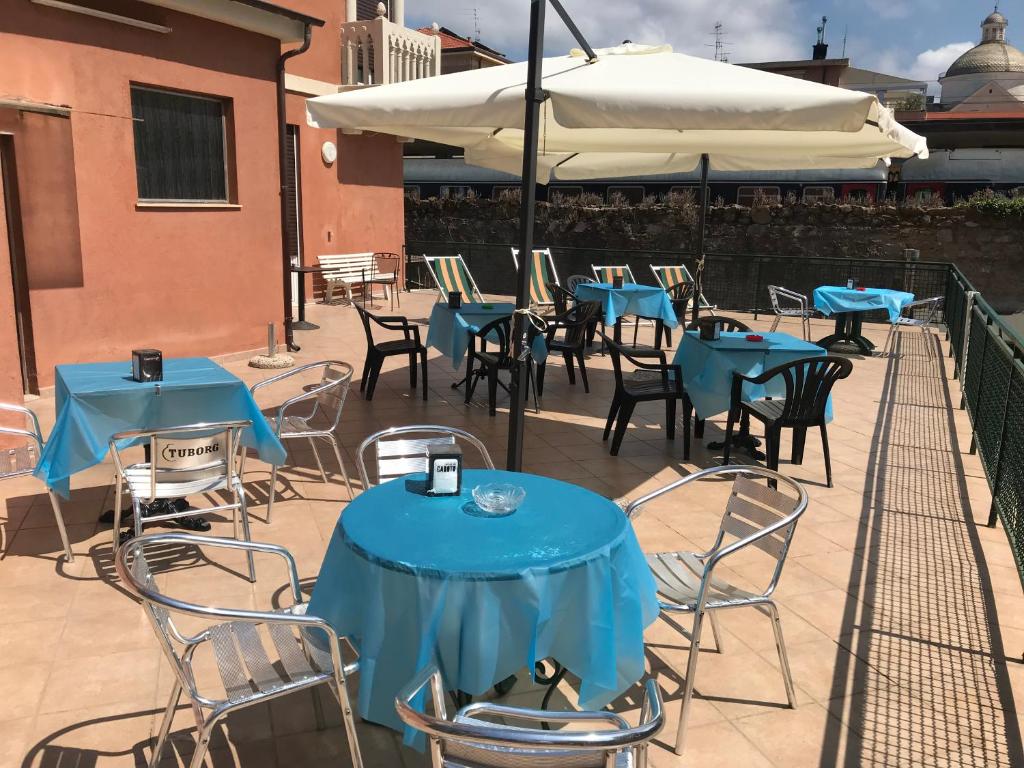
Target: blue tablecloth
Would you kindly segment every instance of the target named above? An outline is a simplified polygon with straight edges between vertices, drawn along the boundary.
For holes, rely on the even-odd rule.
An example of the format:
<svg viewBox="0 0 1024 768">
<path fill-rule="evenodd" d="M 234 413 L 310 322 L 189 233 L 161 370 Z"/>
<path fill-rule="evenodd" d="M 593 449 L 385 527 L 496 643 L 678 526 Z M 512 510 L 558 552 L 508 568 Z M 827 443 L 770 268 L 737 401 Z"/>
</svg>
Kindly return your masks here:
<svg viewBox="0 0 1024 768">
<path fill-rule="evenodd" d="M 675 328 L 678 324 L 669 296 L 664 290 L 658 287 L 630 283 L 626 283 L 620 288 L 615 288 L 609 283 L 582 283 L 575 289 L 575 296 L 580 301 L 597 301 L 601 303 L 606 325 L 613 325 L 625 315 L 634 315 L 646 318 L 661 319 L 668 328 Z"/>
<path fill-rule="evenodd" d="M 393 697 L 426 663 L 437 662 L 448 688 L 477 695 L 537 660 L 554 657 L 581 680 L 580 705 L 591 709 L 605 705 L 644 675 L 643 631 L 658 615 L 655 584 L 629 522 L 615 503 L 586 489 L 546 477 L 495 470 L 465 470 L 461 497 L 429 498 L 417 492 L 426 475 L 410 475 L 367 490 L 347 506 L 334 532 L 310 601 L 309 613 L 326 618 L 340 633 L 352 639 L 360 652 L 359 711 L 364 718 L 401 730 Z M 487 518 L 473 512 L 471 488 L 486 482 L 512 482 L 527 489 L 523 505 L 508 517 Z"/>
<path fill-rule="evenodd" d="M 841 313 L 883 310 L 888 313 L 890 322 L 895 322 L 905 307 L 916 299 L 914 294 L 890 289 L 876 288 L 867 288 L 860 290 L 831 286 L 822 286 L 815 289 L 813 293 L 814 306 L 826 316 Z"/>
<path fill-rule="evenodd" d="M 164 359 L 163 374 L 158 395 L 155 383 L 142 383 L 132 380 L 131 361 L 64 365 L 57 366 L 55 379 L 56 421 L 34 474 L 65 497 L 69 495 L 71 475 L 103 461 L 107 455 L 109 439 L 116 433 L 129 430 L 167 428 L 195 423 L 249 419 L 254 425 L 243 433 L 243 445 L 256 449 L 263 460 L 280 465 L 287 459 L 285 450 L 253 399 L 245 383 L 208 358 Z"/>
<path fill-rule="evenodd" d="M 466 302 L 458 309 L 452 309 L 445 303 L 435 303 L 430 316 L 426 345 L 438 350 L 452 361 L 453 368 L 458 369 L 462 363 L 468 349 L 470 338 L 469 333 L 478 331 L 484 326 L 498 318 L 512 315 L 516 306 L 511 303 L 492 303 L 484 304 Z M 532 343 L 533 358 L 539 363 L 547 358 L 547 347 L 543 336 L 537 336 Z"/>
<path fill-rule="evenodd" d="M 747 342 L 745 332 L 726 332 L 716 341 L 700 340 L 698 331 L 686 331 L 675 354 L 673 362 L 681 366 L 685 388 L 700 418 L 707 418 L 729 411 L 733 372 L 755 377 L 769 369 L 803 357 L 820 356 L 827 354 L 823 348 L 785 333 L 763 333 L 764 342 Z M 767 382 L 764 386 L 744 385 L 743 397 L 746 401 L 785 396 L 784 382 L 780 378 Z"/>
</svg>

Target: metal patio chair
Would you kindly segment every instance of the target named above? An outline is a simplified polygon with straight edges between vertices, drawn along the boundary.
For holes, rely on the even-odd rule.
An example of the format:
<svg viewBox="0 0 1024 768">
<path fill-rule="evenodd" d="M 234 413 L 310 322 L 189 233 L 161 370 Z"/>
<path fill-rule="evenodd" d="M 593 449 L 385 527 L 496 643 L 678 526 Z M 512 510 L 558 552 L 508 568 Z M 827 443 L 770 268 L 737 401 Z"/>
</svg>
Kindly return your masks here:
<svg viewBox="0 0 1024 768">
<path fill-rule="evenodd" d="M 231 496 L 232 501 L 203 509 L 202 513 L 231 512 L 236 540 L 251 541 L 246 498 L 241 478 L 241 431 L 252 425 L 248 419 L 231 421 L 193 424 L 158 430 L 136 430 L 117 433 L 109 440 L 109 451 L 116 470 L 113 534 L 113 550 L 119 550 L 123 492 L 127 488 L 131 501 L 135 537 L 141 536 L 144 525 L 195 516 L 196 511 L 190 507 L 180 511 L 171 505 L 165 508 L 170 510 L 160 514 L 143 514 L 143 507 L 159 499 L 170 500 L 197 494 L 211 494 L 226 490 Z M 123 452 L 140 443 L 149 446 L 149 459 L 132 463 L 127 462 Z M 255 567 L 251 555 L 248 559 L 248 579 L 255 582 Z"/>
<path fill-rule="evenodd" d="M 27 428 L 8 427 L 0 425 L 0 435 L 7 435 L 27 440 L 24 444 L 0 450 L 0 481 L 33 474 L 45 445 L 38 418 L 32 410 L 20 405 L 0 403 L 0 411 L 21 414 L 26 420 Z M 46 487 L 49 497 L 59 535 L 64 549 L 67 562 L 73 562 L 74 558 L 68 537 L 58 497 L 54 491 Z"/>
<path fill-rule="evenodd" d="M 904 308 L 903 312 L 891 325 L 883 348 L 887 353 L 891 354 L 895 346 L 897 328 L 920 328 L 929 361 L 934 357 L 932 333 L 931 328 L 944 301 L 944 297 L 937 296 L 929 298 L 913 301 Z"/>
<path fill-rule="evenodd" d="M 538 248 L 533 250 L 531 278 L 529 287 L 531 304 L 537 307 L 546 309 L 551 307 L 556 303 L 549 283 L 560 285 L 552 254 L 549 248 Z M 519 269 L 519 249 L 512 247 L 511 252 L 514 265 L 517 273 Z"/>
<path fill-rule="evenodd" d="M 356 460 L 359 475 L 364 489 L 412 473 L 425 472 L 427 468 L 427 451 L 432 446 L 449 446 L 461 441 L 469 444 L 478 452 L 486 469 L 495 468 L 486 446 L 477 438 L 468 432 L 457 428 L 435 425 L 407 425 L 382 430 L 368 436 L 357 449 Z M 374 465 L 377 481 L 371 482 L 367 468 L 365 455 L 372 447 L 374 451 Z"/>
<path fill-rule="evenodd" d="M 768 290 L 775 318 L 769 332 L 775 333 L 783 317 L 791 317 L 800 318 L 801 322 L 803 338 L 807 341 L 811 340 L 810 318 L 818 315 L 810 305 L 807 296 L 780 286 L 768 285 Z"/>
<path fill-rule="evenodd" d="M 759 467 L 735 465 L 705 469 L 687 476 L 632 502 L 626 509 L 626 516 L 634 520 L 646 504 L 698 480 L 734 477 L 731 492 L 713 547 L 704 553 L 678 552 L 652 553 L 647 558 L 657 585 L 661 610 L 667 613 L 690 613 L 694 616 L 675 751 L 682 755 L 685 745 L 685 735 L 699 657 L 703 618 L 708 615 L 718 651 L 723 651 L 714 611 L 750 606 L 755 607 L 771 619 L 789 706 L 796 708 L 795 694 L 778 611 L 772 597 L 780 578 L 796 525 L 808 504 L 808 495 L 799 483 L 779 473 Z M 714 574 L 716 566 L 731 555 L 752 546 L 766 555 L 767 586 L 762 590 L 749 591 L 732 585 Z M 767 479 L 783 486 L 794 495 L 762 485 L 751 478 Z"/>
<path fill-rule="evenodd" d="M 126 543 L 117 554 L 115 566 L 123 587 L 140 599 L 175 678 L 149 764 L 150 768 L 158 766 L 181 695 L 188 697 L 197 728 L 197 744 L 190 764 L 192 768 L 202 767 L 215 726 L 233 712 L 326 683 L 340 704 L 354 768 L 361 768 L 362 762 L 347 684 L 348 678 L 359 670 L 358 661 L 344 662 L 339 636 L 326 620 L 307 614 L 294 559 L 287 549 L 274 545 L 176 533 L 146 535 Z M 251 560 L 253 552 L 280 556 L 287 566 L 293 606 L 270 611 L 223 608 L 188 602 L 163 594 L 156 584 L 150 560 L 164 564 L 178 547 L 243 549 Z M 184 634 L 174 620 L 178 615 L 202 620 L 207 626 L 194 635 Z M 212 679 L 206 664 L 193 665 L 193 656 L 202 648 L 214 663 L 220 680 Z"/>
<path fill-rule="evenodd" d="M 259 389 L 307 371 L 322 369 L 321 382 L 289 398 L 279 406 L 276 418 L 273 424 L 276 436 L 281 440 L 306 439 L 309 443 L 324 483 L 329 482 L 317 448 L 316 440 L 324 440 L 331 445 L 350 497 L 354 497 L 347 469 L 343 460 L 335 434 L 352 380 L 353 368 L 350 364 L 342 361 L 329 360 L 307 364 L 257 383 L 249 389 L 253 396 Z M 272 465 L 266 522 L 270 523 L 278 469 L 278 465 Z M 312 408 L 307 415 L 288 415 L 289 409 L 301 403 L 312 403 Z"/>
<path fill-rule="evenodd" d="M 520 708 L 486 702 L 474 703 L 461 707 L 449 721 L 445 700 L 444 683 L 436 667 L 430 666 L 419 673 L 396 698 L 395 707 L 403 722 L 428 736 L 432 768 L 646 768 L 648 744 L 664 727 L 664 715 L 660 690 L 654 680 L 644 682 L 644 696 L 638 725 L 632 726 L 618 714 L 607 711 L 554 711 Z M 510 725 L 486 719 L 491 717 L 537 723 L 571 726 L 557 730 L 547 730 L 530 725 Z M 415 702 L 428 696 L 434 713 L 426 714 Z"/>
<path fill-rule="evenodd" d="M 484 300 L 461 254 L 454 256 L 422 256 L 439 292 L 438 301 L 447 302 L 450 292 L 457 291 L 461 292 L 464 301 L 482 303 Z"/>
</svg>

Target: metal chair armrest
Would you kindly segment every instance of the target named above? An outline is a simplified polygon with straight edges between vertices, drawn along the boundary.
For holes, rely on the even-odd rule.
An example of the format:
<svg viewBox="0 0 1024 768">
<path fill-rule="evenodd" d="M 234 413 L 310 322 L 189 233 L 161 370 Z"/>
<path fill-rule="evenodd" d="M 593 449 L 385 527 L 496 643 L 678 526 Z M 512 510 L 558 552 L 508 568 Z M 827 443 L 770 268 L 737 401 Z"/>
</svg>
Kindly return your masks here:
<svg viewBox="0 0 1024 768">
<path fill-rule="evenodd" d="M 322 392 L 338 384 L 338 380 L 333 380 L 322 384 L 312 389 L 304 391 L 284 401 L 279 407 L 277 413 L 277 431 L 280 432 L 283 423 L 286 410 L 295 404 L 316 398 Z"/>
<path fill-rule="evenodd" d="M 16 436 L 29 438 L 35 442 L 40 451 L 43 449 L 43 444 L 39 435 L 29 430 L 9 427 L 0 426 L 0 434 Z"/>
<path fill-rule="evenodd" d="M 319 367 L 324 367 L 325 361 L 319 361 L 297 367 L 258 382 L 250 387 L 250 393 L 254 393 L 258 390 L 268 385 L 273 384 L 293 376 L 304 371 Z"/>
<path fill-rule="evenodd" d="M 41 428 L 38 418 L 34 411 L 24 406 L 6 403 L 0 403 L 0 411 L 20 413 L 28 417 L 31 421 L 35 430 L 38 442 L 43 443 L 43 438 Z"/>
<path fill-rule="evenodd" d="M 624 729 L 629 727 L 628 722 L 619 715 L 613 712 L 601 711 L 567 711 L 520 708 L 488 702 L 471 703 L 459 710 L 459 715 L 470 716 L 482 714 L 540 722 L 577 723 L 586 722 L 609 723 L 618 728 Z"/>
</svg>

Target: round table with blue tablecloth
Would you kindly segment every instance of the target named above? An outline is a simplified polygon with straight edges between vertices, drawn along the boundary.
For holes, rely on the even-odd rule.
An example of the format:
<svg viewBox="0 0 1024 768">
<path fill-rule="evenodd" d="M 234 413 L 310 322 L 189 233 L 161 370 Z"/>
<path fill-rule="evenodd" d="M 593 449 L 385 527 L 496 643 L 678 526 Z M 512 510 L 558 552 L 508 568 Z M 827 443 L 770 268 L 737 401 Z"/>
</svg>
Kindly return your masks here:
<svg viewBox="0 0 1024 768">
<path fill-rule="evenodd" d="M 402 730 L 394 708 L 394 696 L 428 663 L 438 664 L 448 688 L 478 696 L 519 670 L 552 657 L 580 679 L 580 706 L 590 709 L 606 705 L 644 675 L 643 631 L 658 615 L 655 585 L 630 523 L 615 503 L 586 489 L 546 477 L 495 470 L 466 470 L 460 496 L 428 497 L 422 492 L 425 474 L 411 475 L 368 489 L 347 506 L 332 537 L 309 606 L 309 613 L 322 617 L 354 643 L 360 654 L 359 710 L 364 719 Z M 511 482 L 527 490 L 523 505 L 506 517 L 484 517 L 472 502 L 471 488 L 489 482 Z"/>
<path fill-rule="evenodd" d="M 905 307 L 915 300 L 914 294 L 891 289 L 863 287 L 851 288 L 832 286 L 820 286 L 813 291 L 813 301 L 815 308 L 827 317 L 834 315 L 836 321 L 834 333 L 818 341 L 819 346 L 828 349 L 838 343 L 852 343 L 865 354 L 869 356 L 876 345 L 864 337 L 862 332 L 863 312 L 884 310 L 892 323 L 896 322 Z"/>
</svg>

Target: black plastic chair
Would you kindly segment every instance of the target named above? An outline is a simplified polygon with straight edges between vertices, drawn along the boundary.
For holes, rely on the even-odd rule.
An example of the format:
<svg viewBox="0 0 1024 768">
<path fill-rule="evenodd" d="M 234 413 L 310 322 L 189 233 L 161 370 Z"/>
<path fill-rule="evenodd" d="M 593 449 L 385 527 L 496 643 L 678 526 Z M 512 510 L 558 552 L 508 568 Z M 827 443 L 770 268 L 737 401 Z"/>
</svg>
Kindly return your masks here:
<svg viewBox="0 0 1024 768">
<path fill-rule="evenodd" d="M 749 332 L 753 329 L 744 322 L 735 318 L 719 315 L 712 315 L 698 318 L 697 321 L 689 323 L 686 328 L 688 330 L 700 330 L 705 327 L 713 325 L 717 323 L 722 325 L 722 330 L 726 332 Z"/>
<path fill-rule="evenodd" d="M 556 283 L 551 282 L 546 284 L 549 291 L 552 297 L 554 310 L 552 317 L 557 317 L 562 315 L 571 310 L 575 303 L 575 298 L 574 294 Z"/>
<path fill-rule="evenodd" d="M 360 391 L 365 392 L 365 400 L 372 400 L 381 368 L 385 359 L 390 356 L 405 355 L 409 356 L 410 386 L 415 390 L 417 383 L 417 356 L 422 368 L 423 401 L 427 401 L 428 391 L 427 350 L 420 340 L 419 328 L 403 316 L 375 316 L 356 304 L 356 307 L 363 324 L 367 346 L 367 352 L 360 383 Z M 389 331 L 398 331 L 403 333 L 404 338 L 377 343 L 373 340 L 373 323 Z"/>
<path fill-rule="evenodd" d="M 548 320 L 548 328 L 546 341 L 549 354 L 562 353 L 570 385 L 575 385 L 574 359 L 579 368 L 585 392 L 589 393 L 589 383 L 585 363 L 585 350 L 588 325 L 600 308 L 600 303 L 595 301 L 583 302 Z M 538 363 L 537 378 L 537 395 L 543 395 L 546 362 Z M 557 338 L 559 330 L 564 332 L 561 339 Z"/>
<path fill-rule="evenodd" d="M 511 370 L 513 360 L 512 351 L 511 315 L 498 318 L 483 326 L 477 331 L 469 333 L 470 339 L 467 355 L 467 371 L 465 403 L 470 403 L 479 379 L 487 377 L 488 383 L 489 413 L 493 417 L 496 413 L 497 390 L 499 386 L 508 393 L 509 389 L 499 378 L 499 372 Z M 536 387 L 533 377 L 533 364 L 531 358 L 527 373 L 529 382 L 534 391 L 535 410 L 539 412 L 537 401 Z M 530 325 L 529 341 L 531 344 L 538 332 Z M 488 351 L 488 343 L 496 344 L 497 350 Z"/>
<path fill-rule="evenodd" d="M 798 359 L 771 369 L 755 377 L 734 373 L 724 449 L 724 463 L 729 464 L 731 442 L 735 421 L 739 418 L 748 419 L 752 417 L 765 424 L 766 462 L 769 469 L 778 470 L 781 430 L 786 427 L 794 429 L 792 463 L 801 465 L 807 428 L 819 426 L 822 440 L 828 488 L 833 485 L 825 414 L 829 396 L 835 383 L 849 376 L 853 368 L 851 361 L 842 357 L 829 355 Z M 742 401 L 742 388 L 745 383 L 761 385 L 776 377 L 781 377 L 785 385 L 785 398 L 747 402 Z"/>
<path fill-rule="evenodd" d="M 676 318 L 680 325 L 685 327 L 687 321 L 689 302 L 694 293 L 694 284 L 690 282 L 681 282 L 673 285 L 666 289 Z M 656 322 L 655 339 L 655 348 L 660 348 L 663 334 L 667 348 L 672 346 L 672 336 L 670 328 L 665 327 L 663 319 L 657 318 Z"/>
<path fill-rule="evenodd" d="M 663 400 L 666 404 L 666 427 L 668 440 L 675 438 L 676 401 L 682 398 L 684 411 L 684 459 L 690 459 L 690 420 L 693 408 L 683 386 L 681 369 L 679 365 L 667 363 L 664 350 L 628 349 L 602 333 L 602 339 L 607 346 L 612 359 L 616 387 L 602 439 L 607 440 L 614 424 L 615 429 L 610 454 L 617 455 L 628 424 L 637 403 Z M 631 362 L 640 370 L 656 372 L 660 374 L 657 378 L 626 381 L 622 369 L 622 357 Z M 642 361 L 645 359 L 657 359 L 657 364 Z"/>
</svg>

